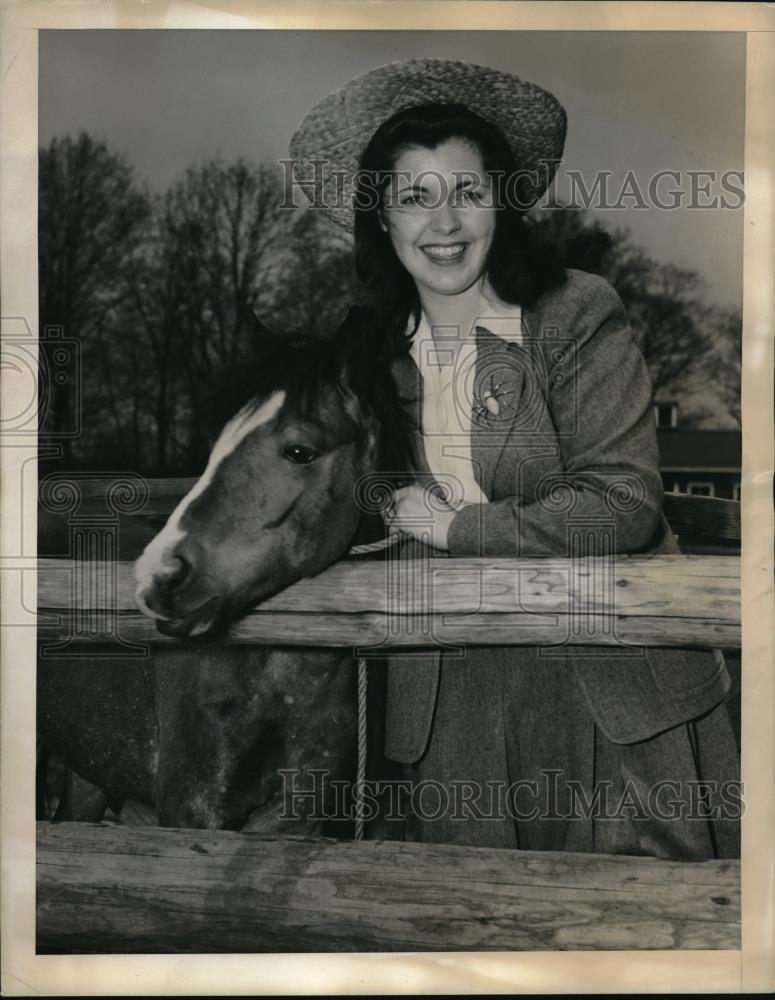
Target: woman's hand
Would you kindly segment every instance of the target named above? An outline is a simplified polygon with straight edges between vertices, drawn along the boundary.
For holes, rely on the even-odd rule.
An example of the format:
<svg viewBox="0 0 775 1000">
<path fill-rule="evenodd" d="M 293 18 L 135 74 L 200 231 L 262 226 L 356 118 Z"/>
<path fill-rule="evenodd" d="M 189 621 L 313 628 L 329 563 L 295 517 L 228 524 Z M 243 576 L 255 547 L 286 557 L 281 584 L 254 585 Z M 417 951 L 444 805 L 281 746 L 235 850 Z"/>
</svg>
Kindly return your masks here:
<svg viewBox="0 0 775 1000">
<path fill-rule="evenodd" d="M 390 533 L 399 530 L 436 549 L 448 551 L 447 538 L 450 526 L 457 512 L 454 508 L 442 506 L 444 502 L 435 497 L 432 504 L 426 490 L 415 485 L 411 485 L 397 490 L 392 504 L 385 514 L 385 519 Z"/>
</svg>

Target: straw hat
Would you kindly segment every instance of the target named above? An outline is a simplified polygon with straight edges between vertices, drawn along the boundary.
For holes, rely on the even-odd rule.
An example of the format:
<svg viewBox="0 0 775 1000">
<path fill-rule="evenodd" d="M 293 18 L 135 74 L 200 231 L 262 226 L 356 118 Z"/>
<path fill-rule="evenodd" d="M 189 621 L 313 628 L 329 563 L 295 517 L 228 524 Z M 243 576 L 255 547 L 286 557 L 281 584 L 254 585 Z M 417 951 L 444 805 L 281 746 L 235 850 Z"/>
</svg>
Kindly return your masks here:
<svg viewBox="0 0 775 1000">
<path fill-rule="evenodd" d="M 551 181 L 562 154 L 566 131 L 566 112 L 552 94 L 509 73 L 468 63 L 432 58 L 425 58 L 389 63 L 352 80 L 315 105 L 292 136 L 290 147 L 297 182 L 303 185 L 306 195 L 338 225 L 351 231 L 355 222 L 351 196 L 361 154 L 378 127 L 396 112 L 422 103 L 461 103 L 500 129 L 510 146 L 521 171 L 536 171 L 538 184 L 525 183 L 526 207 L 536 202 Z M 342 175 L 346 179 L 345 198 L 342 197 Z"/>
</svg>

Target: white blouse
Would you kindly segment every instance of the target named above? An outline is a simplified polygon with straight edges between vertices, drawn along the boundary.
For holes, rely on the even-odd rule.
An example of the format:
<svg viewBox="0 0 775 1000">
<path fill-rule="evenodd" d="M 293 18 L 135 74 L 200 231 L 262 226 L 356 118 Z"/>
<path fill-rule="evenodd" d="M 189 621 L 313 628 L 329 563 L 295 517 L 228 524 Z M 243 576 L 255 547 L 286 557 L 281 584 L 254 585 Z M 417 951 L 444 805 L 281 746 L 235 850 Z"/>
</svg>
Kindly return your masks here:
<svg viewBox="0 0 775 1000">
<path fill-rule="evenodd" d="M 481 504 L 489 502 L 477 483 L 472 462 L 471 441 L 474 376 L 477 357 L 475 326 L 481 326 L 507 342 L 522 342 L 522 314 L 521 307 L 504 303 L 490 290 L 482 291 L 479 314 L 470 331 L 464 332 L 456 327 L 436 327 L 432 330 L 424 312 L 409 351 L 423 376 L 422 433 L 426 460 L 430 470 L 447 489 L 447 501 L 455 510 L 466 504 Z"/>
</svg>

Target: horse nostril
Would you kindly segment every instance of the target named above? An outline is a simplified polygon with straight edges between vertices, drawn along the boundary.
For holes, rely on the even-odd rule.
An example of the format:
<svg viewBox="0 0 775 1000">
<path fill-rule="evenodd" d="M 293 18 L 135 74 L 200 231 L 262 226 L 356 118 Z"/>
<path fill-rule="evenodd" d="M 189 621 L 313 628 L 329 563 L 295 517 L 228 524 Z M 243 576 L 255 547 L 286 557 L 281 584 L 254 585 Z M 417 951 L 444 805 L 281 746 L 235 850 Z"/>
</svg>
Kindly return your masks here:
<svg viewBox="0 0 775 1000">
<path fill-rule="evenodd" d="M 138 590 L 138 599 L 142 607 L 156 617 L 166 618 L 172 615 L 174 592 L 189 579 L 192 571 L 192 564 L 182 556 L 174 556 L 165 561 L 163 573 L 156 572 L 149 585 L 141 586 Z"/>
<path fill-rule="evenodd" d="M 181 556 L 176 556 L 170 561 L 174 565 L 173 572 L 165 576 L 165 584 L 171 589 L 181 586 L 189 576 L 191 569 L 191 565 L 185 557 Z"/>
</svg>

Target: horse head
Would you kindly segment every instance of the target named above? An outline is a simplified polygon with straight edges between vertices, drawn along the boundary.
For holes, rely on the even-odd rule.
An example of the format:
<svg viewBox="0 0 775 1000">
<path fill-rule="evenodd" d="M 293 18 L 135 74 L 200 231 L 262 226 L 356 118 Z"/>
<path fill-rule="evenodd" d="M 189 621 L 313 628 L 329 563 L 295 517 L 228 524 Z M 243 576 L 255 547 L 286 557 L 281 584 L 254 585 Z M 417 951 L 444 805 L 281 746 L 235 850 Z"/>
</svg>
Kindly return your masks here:
<svg viewBox="0 0 775 1000">
<path fill-rule="evenodd" d="M 393 455 L 399 438 L 408 442 L 389 366 L 360 323 L 350 320 L 330 339 L 279 338 L 263 332 L 249 357 L 220 376 L 214 396 L 222 427 L 203 474 L 135 564 L 137 603 L 163 633 L 182 637 L 212 635 L 228 621 L 300 579 L 318 573 L 347 552 L 360 522 L 357 481 L 377 467 L 383 428 L 389 425 Z"/>
<path fill-rule="evenodd" d="M 178 506 L 162 531 L 149 541 L 136 564 L 138 604 L 165 633 L 214 637 L 221 625 L 304 576 L 318 572 L 346 553 L 359 526 L 358 479 L 373 469 L 402 471 L 411 460 L 411 440 L 386 358 L 366 327 L 351 319 L 331 340 L 278 339 L 262 331 L 247 358 L 224 373 L 210 391 L 215 445 L 202 477 Z M 288 770 L 303 783 L 322 768 L 335 780 L 351 778 L 356 728 L 353 664 L 350 650 L 288 648 L 208 642 L 193 646 L 174 644 L 155 647 L 151 661 L 128 658 L 106 672 L 102 660 L 41 658 L 38 668 L 39 730 L 60 759 L 107 794 L 113 804 L 129 798 L 155 810 L 161 825 L 282 831 L 289 821 L 277 812 L 285 790 L 281 775 Z"/>
</svg>

